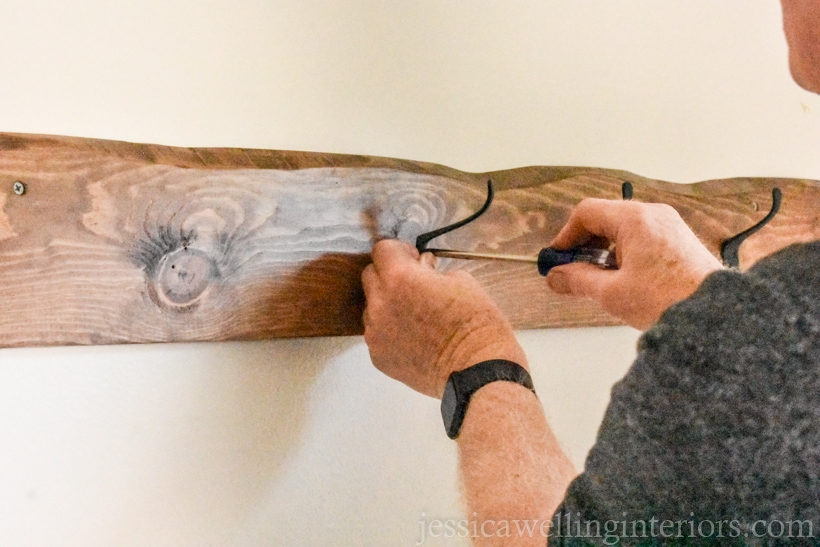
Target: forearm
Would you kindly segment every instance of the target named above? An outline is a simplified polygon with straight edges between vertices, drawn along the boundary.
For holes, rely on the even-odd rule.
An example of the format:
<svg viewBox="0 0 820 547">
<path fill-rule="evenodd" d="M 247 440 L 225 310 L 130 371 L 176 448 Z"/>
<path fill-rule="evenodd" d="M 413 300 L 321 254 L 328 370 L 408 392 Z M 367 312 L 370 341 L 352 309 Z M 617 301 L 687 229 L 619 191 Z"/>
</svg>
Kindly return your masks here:
<svg viewBox="0 0 820 547">
<path fill-rule="evenodd" d="M 385 240 L 373 246 L 373 263 L 364 270 L 362 277 L 367 303 L 363 318 L 365 337 L 374 365 L 388 375 L 429 396 L 441 398 L 451 374 L 488 360 L 507 360 L 527 368 L 526 357 L 507 320 L 473 277 L 463 271 L 440 273 L 435 271 L 431 254 L 419 255 L 415 248 L 397 241 Z M 540 528 L 542 523 L 548 523 L 575 472 L 550 431 L 538 399 L 525 387 L 508 381 L 496 381 L 477 389 L 468 405 L 458 440 L 461 469 L 469 512 L 470 530 L 478 545 L 545 545 Z M 519 536 L 514 520 L 525 526 L 537 520 L 537 528 L 531 535 Z M 507 532 L 496 527 L 490 520 L 507 521 Z"/>
<path fill-rule="evenodd" d="M 542 547 L 545 543 L 546 524 L 561 501 L 567 487 L 576 473 L 550 429 L 540 403 L 533 393 L 522 386 L 508 382 L 494 382 L 477 391 L 471 400 L 458 441 L 461 472 L 467 505 L 470 530 L 475 545 L 537 545 Z"/>
</svg>

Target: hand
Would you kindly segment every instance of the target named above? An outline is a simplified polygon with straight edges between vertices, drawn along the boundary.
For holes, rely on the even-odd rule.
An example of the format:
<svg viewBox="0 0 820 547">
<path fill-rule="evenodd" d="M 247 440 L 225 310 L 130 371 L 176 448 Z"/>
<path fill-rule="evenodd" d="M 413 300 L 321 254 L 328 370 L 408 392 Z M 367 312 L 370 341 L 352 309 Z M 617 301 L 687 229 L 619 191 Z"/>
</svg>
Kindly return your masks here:
<svg viewBox="0 0 820 547">
<path fill-rule="evenodd" d="M 559 249 L 582 245 L 594 238 L 603 238 L 615 244 L 619 270 L 603 270 L 589 264 L 576 263 L 554 268 L 548 273 L 547 282 L 554 292 L 592 298 L 600 303 L 604 309 L 633 327 L 644 330 L 654 324 L 668 307 L 692 294 L 709 273 L 723 268 L 721 263 L 706 249 L 673 208 L 663 204 L 652 204 L 596 199 L 584 199 L 573 211 L 567 223 L 550 245 Z"/>
<path fill-rule="evenodd" d="M 429 396 L 441 398 L 449 374 L 488 359 L 509 359 L 527 368 L 525 355 L 516 340 L 510 324 L 472 276 L 462 270 L 441 274 L 435 270 L 435 256 L 426 252 L 421 257 L 413 246 L 396 240 L 383 240 L 375 244 L 372 253 L 373 263 L 365 268 L 362 277 L 366 300 L 364 315 L 365 337 L 373 364 L 384 373 Z"/>
</svg>

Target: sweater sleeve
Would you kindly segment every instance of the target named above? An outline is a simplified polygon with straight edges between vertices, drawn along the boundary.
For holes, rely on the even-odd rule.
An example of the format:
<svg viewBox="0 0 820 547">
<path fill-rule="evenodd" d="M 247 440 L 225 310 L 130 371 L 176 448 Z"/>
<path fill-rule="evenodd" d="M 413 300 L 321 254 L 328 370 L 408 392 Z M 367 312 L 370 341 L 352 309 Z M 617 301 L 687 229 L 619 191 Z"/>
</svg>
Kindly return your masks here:
<svg viewBox="0 0 820 547">
<path fill-rule="evenodd" d="M 614 545 L 641 545 L 670 542 L 672 537 L 682 544 L 796 544 L 794 538 L 820 538 L 820 242 L 793 246 L 766 259 L 746 273 L 723 271 L 710 275 L 692 297 L 670 308 L 639 342 L 639 356 L 626 376 L 613 388 L 611 400 L 583 473 L 571 484 L 563 502 L 554 516 L 549 545 Z"/>
</svg>

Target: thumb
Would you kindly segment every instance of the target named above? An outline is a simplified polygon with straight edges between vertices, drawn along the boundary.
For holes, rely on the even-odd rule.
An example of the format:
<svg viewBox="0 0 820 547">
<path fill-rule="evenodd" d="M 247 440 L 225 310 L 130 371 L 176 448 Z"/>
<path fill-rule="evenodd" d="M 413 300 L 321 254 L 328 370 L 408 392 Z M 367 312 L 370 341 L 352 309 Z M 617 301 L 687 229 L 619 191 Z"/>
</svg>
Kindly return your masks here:
<svg viewBox="0 0 820 547">
<path fill-rule="evenodd" d="M 571 294 L 575 296 L 595 299 L 600 302 L 608 287 L 614 282 L 618 271 L 604 270 L 593 265 L 584 263 L 573 263 L 552 268 L 545 279 L 551 290 L 559 294 Z"/>
<path fill-rule="evenodd" d="M 419 263 L 427 268 L 435 270 L 437 265 L 437 257 L 433 253 L 427 252 L 420 254 Z"/>
</svg>

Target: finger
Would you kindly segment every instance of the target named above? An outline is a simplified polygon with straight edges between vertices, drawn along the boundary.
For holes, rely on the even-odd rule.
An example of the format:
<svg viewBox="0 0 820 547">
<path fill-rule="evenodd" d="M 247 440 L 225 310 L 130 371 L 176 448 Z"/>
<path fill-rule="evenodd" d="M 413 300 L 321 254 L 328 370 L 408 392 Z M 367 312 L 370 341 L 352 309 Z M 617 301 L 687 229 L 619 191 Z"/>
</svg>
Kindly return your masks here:
<svg viewBox="0 0 820 547">
<path fill-rule="evenodd" d="M 386 239 L 377 242 L 374 246 L 371 252 L 371 256 L 373 264 L 377 272 L 396 264 L 402 264 L 408 262 L 418 263 L 419 258 L 419 254 L 416 248 L 408 243 L 393 239 Z"/>
<path fill-rule="evenodd" d="M 613 283 L 617 282 L 618 271 L 603 270 L 596 266 L 584 263 L 574 263 L 553 268 L 547 275 L 546 280 L 551 289 L 558 294 L 571 294 L 575 296 L 590 298 L 600 302 Z"/>
<path fill-rule="evenodd" d="M 435 269 L 437 264 L 437 257 L 433 253 L 427 252 L 421 254 L 419 261 L 422 265 L 431 269 Z"/>
<path fill-rule="evenodd" d="M 592 237 L 604 237 L 612 242 L 617 241 L 619 229 L 623 223 L 629 216 L 637 204 L 630 202 L 588 198 L 581 201 L 573 210 L 567 222 L 550 244 L 550 247 L 564 249 L 585 243 Z"/>
</svg>

